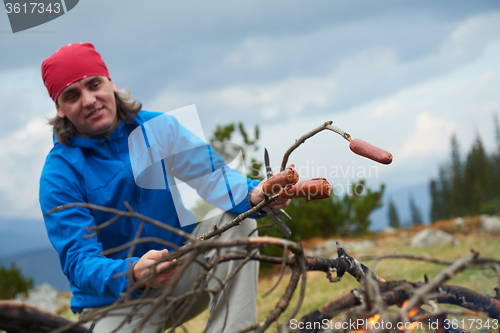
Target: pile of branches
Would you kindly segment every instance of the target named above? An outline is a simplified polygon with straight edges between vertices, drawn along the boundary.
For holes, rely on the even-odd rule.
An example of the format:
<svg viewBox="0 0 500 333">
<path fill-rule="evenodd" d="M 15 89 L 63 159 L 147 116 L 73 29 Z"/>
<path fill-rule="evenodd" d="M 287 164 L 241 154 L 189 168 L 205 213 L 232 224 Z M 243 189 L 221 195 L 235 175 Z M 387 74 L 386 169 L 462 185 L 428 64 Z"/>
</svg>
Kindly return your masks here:
<svg viewBox="0 0 500 333">
<path fill-rule="evenodd" d="M 490 327 L 499 328 L 500 304 L 498 294 L 494 297 L 483 295 L 469 289 L 443 284 L 457 273 L 466 269 L 492 270 L 500 283 L 500 263 L 497 259 L 486 258 L 475 252 L 466 257 L 451 262 L 404 256 L 391 256 L 375 258 L 377 261 L 391 257 L 426 260 L 447 266 L 431 280 L 425 278 L 425 282 L 395 281 L 385 281 L 364 265 L 345 252 L 341 245 L 337 243 L 337 259 L 307 257 L 300 243 L 268 236 L 221 239 L 214 237 L 233 227 L 245 222 L 246 218 L 268 206 L 279 194 L 270 196 L 247 212 L 238 216 L 225 225 L 214 229 L 198 238 L 133 211 L 130 207 L 125 211 L 83 203 L 60 206 L 55 211 L 77 206 L 113 213 L 115 218 L 87 231 L 94 234 L 125 216 L 139 219 L 142 224 L 148 223 L 184 237 L 189 243 L 172 251 L 157 263 L 176 259 L 172 265 L 179 266 L 178 271 L 171 282 L 154 298 L 145 297 L 153 280 L 156 269 L 151 270 L 153 273 L 131 284 L 127 290 L 115 303 L 84 315 L 76 322 L 70 322 L 60 317 L 29 306 L 7 301 L 0 301 L 0 329 L 9 333 L 42 332 L 70 332 L 79 333 L 90 332 L 82 324 L 96 321 L 126 308 L 127 316 L 117 328 L 133 317 L 141 316 L 136 332 L 147 323 L 155 311 L 162 311 L 164 324 L 170 326 L 169 332 L 173 332 L 180 327 L 187 313 L 203 294 L 221 292 L 245 263 L 254 260 L 282 266 L 279 282 L 289 276 L 288 284 L 275 306 L 262 321 L 240 332 L 263 332 L 268 329 L 280 332 L 394 331 L 411 330 L 418 322 L 438 332 L 464 332 L 463 326 L 448 320 L 449 315 L 473 316 L 480 318 L 489 317 L 491 321 Z M 338 284 L 346 274 L 353 276 L 359 283 L 359 287 L 330 301 L 299 319 L 295 318 L 304 300 L 308 271 L 323 271 L 330 282 Z M 187 293 L 174 297 L 171 291 L 187 267 L 194 264 L 202 265 L 203 271 Z M 239 261 L 232 273 L 214 289 L 208 289 L 205 282 L 210 278 L 211 271 L 221 263 L 235 260 Z M 282 166 L 283 171 L 290 153 L 308 138 L 324 129 L 334 130 L 345 138 L 350 136 L 327 122 L 299 139 L 285 155 Z M 198 259 L 204 252 L 234 247 L 245 251 L 223 256 L 219 255 L 210 263 L 201 263 Z M 160 239 L 139 237 L 139 232 L 132 242 L 106 251 L 103 255 L 129 248 L 130 254 L 139 243 L 155 241 L 161 243 Z M 267 245 L 283 248 L 283 257 L 260 255 L 258 251 Z M 443 308 L 437 304 L 457 304 L 462 310 Z M 134 292 L 144 286 L 141 297 L 133 297 Z M 283 318 L 284 311 L 289 307 L 293 308 L 287 318 Z M 297 300 L 291 305 L 292 296 L 298 292 Z M 431 310 L 423 310 L 422 305 L 428 305 Z M 292 274 L 284 274 L 287 269 Z"/>
<path fill-rule="evenodd" d="M 458 272 L 468 269 L 492 269 L 500 280 L 500 261 L 483 257 L 474 251 L 466 257 L 451 262 L 407 256 L 388 256 L 375 259 L 379 260 L 392 257 L 423 260 L 445 265 L 444 269 L 432 279 L 421 282 L 399 281 L 385 281 L 364 265 L 346 253 L 339 243 L 337 248 L 338 258 L 332 259 L 305 256 L 301 244 L 282 239 L 264 236 L 228 240 L 196 241 L 182 248 L 182 252 L 197 254 L 210 249 L 237 246 L 246 248 L 248 253 L 217 257 L 210 263 L 189 292 L 175 298 L 170 296 L 171 290 L 168 285 L 156 299 L 130 297 L 136 286 L 132 286 L 118 301 L 111 305 L 82 318 L 74 323 L 32 307 L 8 301 L 0 301 L 0 329 L 10 333 L 33 332 L 70 332 L 79 333 L 90 332 L 79 324 L 100 320 L 114 311 L 134 306 L 134 310 L 129 312 L 130 317 L 137 316 L 140 309 L 147 305 L 151 306 L 147 312 L 141 312 L 145 324 L 153 312 L 167 300 L 171 306 L 162 310 L 166 321 L 174 322 L 171 333 L 182 323 L 182 316 L 203 292 L 215 292 L 219 290 L 207 290 L 201 282 L 205 280 L 211 268 L 225 261 L 239 260 L 240 264 L 226 281 L 221 282 L 222 289 L 241 266 L 251 259 L 283 266 L 281 278 L 286 266 L 292 271 L 282 296 L 264 320 L 241 332 L 263 332 L 277 322 L 276 332 L 328 332 L 369 331 L 401 331 L 423 326 L 441 332 L 467 332 L 467 328 L 479 329 L 479 321 L 454 322 L 448 319 L 448 315 L 470 316 L 481 318 L 483 323 L 490 317 L 490 328 L 499 328 L 500 304 L 498 296 L 491 297 L 466 288 L 443 284 Z M 339 283 L 346 273 L 352 276 L 360 283 L 359 287 L 330 301 L 299 319 L 295 318 L 305 297 L 305 289 L 308 271 L 323 271 L 331 283 Z M 286 255 L 282 258 L 256 254 L 255 250 L 265 246 L 277 246 L 283 248 Z M 461 306 L 462 310 L 441 308 L 438 304 L 451 304 Z M 181 269 L 192 263 L 190 259 L 178 259 Z M 281 316 L 289 306 L 294 307 L 289 316 L 283 320 Z M 295 304 L 290 304 L 292 297 L 297 291 L 299 296 Z M 427 311 L 420 307 L 426 303 L 433 310 Z M 403 308 L 394 311 L 394 306 Z M 370 321 L 376 315 L 378 320 Z M 138 280 L 137 285 L 144 282 Z"/>
</svg>

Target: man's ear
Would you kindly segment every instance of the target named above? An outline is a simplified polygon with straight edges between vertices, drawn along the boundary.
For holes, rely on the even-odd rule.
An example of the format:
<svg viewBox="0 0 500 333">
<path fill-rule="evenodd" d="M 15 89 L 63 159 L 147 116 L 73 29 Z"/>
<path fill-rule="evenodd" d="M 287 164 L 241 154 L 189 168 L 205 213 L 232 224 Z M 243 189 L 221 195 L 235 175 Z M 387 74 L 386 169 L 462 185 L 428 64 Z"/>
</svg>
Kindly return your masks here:
<svg viewBox="0 0 500 333">
<path fill-rule="evenodd" d="M 56 106 L 57 114 L 59 117 L 60 118 L 65 118 L 65 114 L 64 113 L 57 102 L 56 101 Z"/>
</svg>

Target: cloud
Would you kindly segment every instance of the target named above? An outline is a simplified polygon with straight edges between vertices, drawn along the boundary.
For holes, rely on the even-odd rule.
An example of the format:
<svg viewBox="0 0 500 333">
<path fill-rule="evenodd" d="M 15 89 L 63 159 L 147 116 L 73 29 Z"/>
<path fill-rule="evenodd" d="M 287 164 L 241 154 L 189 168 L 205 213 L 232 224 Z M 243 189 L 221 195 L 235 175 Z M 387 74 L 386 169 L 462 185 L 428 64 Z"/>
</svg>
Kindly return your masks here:
<svg viewBox="0 0 500 333">
<path fill-rule="evenodd" d="M 399 103 L 395 100 L 392 99 L 387 101 L 383 104 L 376 108 L 371 115 L 373 117 L 379 117 L 392 116 L 396 114 L 400 111 L 401 108 Z"/>
<path fill-rule="evenodd" d="M 34 117 L 47 114 L 45 113 L 53 107 L 53 103 L 49 97 L 43 85 L 39 69 L 30 67 L 14 70 L 7 70 L 0 73 L 0 107 L 2 119 L 0 123 L 0 137 L 8 135 L 13 131 L 17 130 L 22 127 Z"/>
<path fill-rule="evenodd" d="M 491 13 L 487 13 L 470 17 L 459 24 L 454 30 L 446 41 L 442 44 L 438 56 L 441 64 L 450 63 L 461 63 L 468 62 L 477 57 L 485 53 L 490 45 L 499 43 L 499 38 L 496 32 L 500 30 L 500 12 L 496 11 Z"/>
<path fill-rule="evenodd" d="M 268 85 L 236 85 L 227 87 L 223 89 L 190 94 L 172 92 L 167 89 L 148 105 L 152 108 L 163 111 L 169 111 L 174 108 L 179 107 L 191 100 L 195 100 L 206 109 L 218 110 L 220 114 L 247 114 L 249 118 L 258 115 L 266 119 L 275 119 L 279 117 L 292 117 L 306 111 L 312 112 L 333 105 L 336 88 L 336 83 L 329 78 L 305 78 L 294 78 Z"/>
<path fill-rule="evenodd" d="M 408 182 L 408 170 L 415 171 L 414 176 L 424 180 L 425 173 L 437 169 L 435 154 L 448 149 L 450 123 L 464 135 L 464 147 L 472 140 L 474 127 L 484 128 L 491 125 L 491 114 L 499 105 L 499 46 L 500 14 L 498 2 L 462 3 L 452 6 L 433 1 L 406 2 L 338 1 L 303 2 L 292 5 L 287 1 L 270 2 L 262 0 L 235 4 L 230 1 L 211 3 L 196 1 L 189 4 L 152 0 L 147 3 L 134 1 L 121 5 L 103 2 L 97 12 L 93 1 L 83 2 L 68 14 L 43 26 L 40 31 L 12 36 L 3 33 L 0 69 L 0 108 L 3 121 L 0 125 L 0 151 L 2 179 L 0 183 L 0 195 L 7 198 L 1 208 L 8 214 L 38 214 L 37 185 L 44 158 L 52 144 L 50 132 L 44 118 L 54 106 L 42 84 L 39 72 L 41 61 L 64 44 L 76 41 L 92 41 L 108 63 L 113 79 L 120 87 L 129 86 L 149 110 L 166 111 L 196 103 L 206 134 L 217 124 L 242 121 L 248 126 L 260 123 L 262 130 L 262 144 L 274 151 L 274 160 L 300 135 L 329 119 L 356 136 L 389 150 L 395 155 L 394 165 L 380 169 L 380 177 L 390 182 Z M 341 162 L 347 168 L 364 160 L 352 155 L 341 138 L 332 138 L 330 133 L 321 133 L 292 156 L 300 163 L 315 162 L 317 166 Z M 89 16 L 96 23 L 89 26 Z M 423 165 L 427 171 L 416 170 Z"/>
<path fill-rule="evenodd" d="M 404 143 L 399 155 L 402 158 L 409 157 L 416 158 L 425 156 L 436 155 L 445 152 L 449 146 L 449 139 L 452 132 L 455 127 L 452 122 L 443 117 L 434 117 L 428 113 L 425 112 L 420 114 L 416 117 L 414 131 Z"/>
<path fill-rule="evenodd" d="M 40 217 L 40 209 L 38 203 L 38 187 L 39 179 L 45 158 L 52 146 L 52 135 L 50 127 L 47 123 L 47 117 L 55 114 L 53 102 L 48 96 L 41 79 L 39 69 L 34 67 L 28 67 L 20 69 L 0 72 L 0 107 L 2 119 L 0 126 L 0 172 L 0 198 L 0 217 Z"/>
<path fill-rule="evenodd" d="M 498 79 L 498 75 L 496 71 L 494 70 L 487 70 L 477 81 L 476 85 L 471 90 L 471 94 L 475 95 L 479 95 L 482 92 L 488 89 L 494 81 Z"/>
<path fill-rule="evenodd" d="M 5 136 L 0 139 L 0 172 L 0 192 L 3 199 L 0 203 L 0 216 L 5 217 L 17 217 L 21 216 L 30 217 L 41 217 L 41 214 L 38 202 L 39 179 L 46 156 L 53 146 L 51 133 L 45 117 L 34 117 L 33 119 L 9 135 Z"/>
<path fill-rule="evenodd" d="M 268 120 L 278 115 L 296 115 L 311 112 L 329 113 L 342 112 L 353 107 L 438 78 L 482 57 L 489 48 L 500 41 L 495 31 L 500 30 L 500 11 L 482 14 L 456 22 L 444 24 L 445 28 L 438 29 L 440 38 L 433 40 L 432 44 L 421 50 L 418 55 L 408 56 L 411 50 L 407 41 L 422 38 L 417 20 L 407 22 L 414 28 L 407 37 L 396 33 L 384 39 L 379 35 L 392 25 L 382 23 L 386 17 L 381 14 L 368 18 L 364 25 L 355 22 L 317 26 L 295 36 L 275 34 L 248 37 L 227 47 L 218 60 L 212 58 L 212 64 L 188 73 L 182 80 L 166 82 L 147 104 L 168 109 L 194 103 L 215 111 L 224 120 L 230 115 L 238 117 L 245 121 L 252 121 L 257 113 Z M 398 108 L 394 104 L 384 106 L 373 115 L 394 114 Z M 346 30 L 351 38 L 358 41 L 350 43 L 346 41 Z M 196 74 L 196 80 L 189 81 Z"/>
</svg>

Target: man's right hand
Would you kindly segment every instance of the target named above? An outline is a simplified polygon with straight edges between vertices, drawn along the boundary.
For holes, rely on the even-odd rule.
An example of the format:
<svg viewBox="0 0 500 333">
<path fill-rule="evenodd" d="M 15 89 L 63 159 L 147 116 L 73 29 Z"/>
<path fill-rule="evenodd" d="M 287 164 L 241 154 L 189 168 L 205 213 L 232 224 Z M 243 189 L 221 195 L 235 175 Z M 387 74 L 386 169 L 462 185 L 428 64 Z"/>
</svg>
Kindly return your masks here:
<svg viewBox="0 0 500 333">
<path fill-rule="evenodd" d="M 159 251 L 155 250 L 151 250 L 144 254 L 134 266 L 133 273 L 134 281 L 139 281 L 144 277 L 152 274 L 152 268 L 155 263 L 168 254 L 168 250 L 166 249 Z M 171 266 L 173 261 L 166 261 L 156 265 L 156 274 L 152 283 L 151 288 L 160 288 L 166 286 L 171 280 L 176 273 L 179 268 L 179 266 L 168 269 L 164 271 L 168 266 Z M 145 285 L 140 287 L 143 288 Z"/>
<path fill-rule="evenodd" d="M 263 183 L 262 181 L 259 185 L 254 188 L 250 193 L 250 199 L 252 203 L 254 206 L 258 204 L 262 201 L 264 200 L 264 193 L 262 189 Z M 269 205 L 271 208 L 280 209 L 288 207 L 291 201 L 291 199 L 285 198 L 278 198 L 277 200 L 273 202 Z M 274 194 L 278 193 L 276 192 L 277 193 L 272 193 Z"/>
</svg>

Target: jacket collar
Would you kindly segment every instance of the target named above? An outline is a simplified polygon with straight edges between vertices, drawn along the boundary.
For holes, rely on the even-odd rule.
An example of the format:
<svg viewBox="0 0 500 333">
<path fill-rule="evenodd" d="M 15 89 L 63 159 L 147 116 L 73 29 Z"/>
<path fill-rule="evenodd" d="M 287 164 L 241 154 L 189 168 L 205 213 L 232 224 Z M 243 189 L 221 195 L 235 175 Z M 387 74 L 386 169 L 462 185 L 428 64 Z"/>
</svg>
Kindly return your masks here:
<svg viewBox="0 0 500 333">
<path fill-rule="evenodd" d="M 99 146 L 103 142 L 107 140 L 113 141 L 125 135 L 128 135 L 127 127 L 132 126 L 136 127 L 133 125 L 128 125 L 124 122 L 120 120 L 120 123 L 116 129 L 108 135 L 96 136 L 97 137 L 81 136 L 73 136 L 70 141 L 68 147 L 93 148 Z M 140 125 L 140 123 L 136 117 L 134 117 L 134 121 L 136 125 Z M 53 137 L 54 146 L 58 142 L 55 137 L 55 133 L 54 132 Z"/>
</svg>

